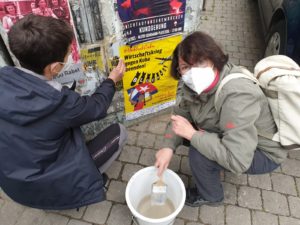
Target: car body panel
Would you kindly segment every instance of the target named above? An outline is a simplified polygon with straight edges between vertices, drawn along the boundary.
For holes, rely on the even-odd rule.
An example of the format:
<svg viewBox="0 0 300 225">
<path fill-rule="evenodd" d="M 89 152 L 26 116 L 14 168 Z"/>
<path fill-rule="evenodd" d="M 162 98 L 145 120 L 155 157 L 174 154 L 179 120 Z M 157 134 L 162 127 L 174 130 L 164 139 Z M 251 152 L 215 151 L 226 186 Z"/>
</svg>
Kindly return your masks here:
<svg viewBox="0 0 300 225">
<path fill-rule="evenodd" d="M 298 0 L 292 0 L 288 1 L 285 1 L 284 6 L 286 8 L 287 14 L 287 55 L 292 57 L 293 58 L 299 63 L 300 63 L 300 1 Z"/>
<path fill-rule="evenodd" d="M 264 34 L 265 36 L 267 33 L 267 31 L 270 23 L 272 19 L 272 15 L 274 10 L 273 11 L 273 6 L 269 0 L 258 0 L 259 4 L 260 16 L 261 14 L 263 28 Z"/>
<path fill-rule="evenodd" d="M 285 54 L 294 59 L 298 63 L 300 63 L 300 0 L 258 0 L 259 9 L 261 17 L 262 22 L 262 26 L 265 39 L 268 39 L 270 30 L 273 25 L 280 20 L 285 20 L 286 24 L 286 37 L 287 37 L 285 41 L 286 45 L 286 50 Z"/>
</svg>

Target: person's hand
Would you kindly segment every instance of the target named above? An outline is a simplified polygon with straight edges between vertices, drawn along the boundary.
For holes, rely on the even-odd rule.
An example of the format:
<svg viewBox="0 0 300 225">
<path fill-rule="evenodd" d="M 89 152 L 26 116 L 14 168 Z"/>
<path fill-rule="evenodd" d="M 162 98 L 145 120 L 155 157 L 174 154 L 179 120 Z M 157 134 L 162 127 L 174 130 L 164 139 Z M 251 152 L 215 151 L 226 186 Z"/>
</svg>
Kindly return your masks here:
<svg viewBox="0 0 300 225">
<path fill-rule="evenodd" d="M 170 148 L 161 148 L 156 154 L 156 161 L 154 165 L 158 170 L 157 176 L 158 175 L 160 177 L 164 171 L 164 170 L 168 168 L 170 162 L 173 155 L 173 150 Z"/>
<path fill-rule="evenodd" d="M 171 116 L 172 124 L 172 129 L 175 134 L 184 138 L 190 141 L 191 140 L 193 135 L 198 131 L 196 130 L 195 130 L 190 122 L 185 118 L 181 116 L 177 115 L 173 115 Z"/>
<path fill-rule="evenodd" d="M 120 59 L 118 64 L 110 73 L 108 77 L 108 78 L 112 79 L 115 83 L 119 81 L 123 78 L 126 68 L 123 60 L 121 59 Z"/>
</svg>

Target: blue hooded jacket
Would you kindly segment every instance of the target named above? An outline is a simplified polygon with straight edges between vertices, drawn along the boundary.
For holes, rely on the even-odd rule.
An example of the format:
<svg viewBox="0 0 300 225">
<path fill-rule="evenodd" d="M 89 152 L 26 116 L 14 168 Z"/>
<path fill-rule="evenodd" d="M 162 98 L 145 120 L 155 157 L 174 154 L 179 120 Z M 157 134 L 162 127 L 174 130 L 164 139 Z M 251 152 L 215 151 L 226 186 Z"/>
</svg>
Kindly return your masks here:
<svg viewBox="0 0 300 225">
<path fill-rule="evenodd" d="M 101 201 L 105 199 L 102 176 L 96 167 L 88 151 L 80 126 L 87 123 L 104 117 L 115 93 L 114 82 L 109 79 L 105 80 L 92 96 L 81 96 L 77 93 L 64 87 L 59 92 L 43 80 L 14 67 L 2 67 L 0 73 L 0 185 L 6 194 L 18 203 L 36 208 L 47 209 L 64 209 L 77 208 L 89 204 Z"/>
</svg>

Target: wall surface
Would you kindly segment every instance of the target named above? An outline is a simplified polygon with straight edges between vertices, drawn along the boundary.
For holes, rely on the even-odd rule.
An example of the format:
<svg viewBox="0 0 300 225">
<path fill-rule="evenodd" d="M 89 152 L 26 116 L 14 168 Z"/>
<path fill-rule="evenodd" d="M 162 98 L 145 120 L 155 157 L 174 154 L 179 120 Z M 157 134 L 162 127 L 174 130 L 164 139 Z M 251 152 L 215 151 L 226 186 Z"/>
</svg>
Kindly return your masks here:
<svg viewBox="0 0 300 225">
<path fill-rule="evenodd" d="M 100 75 L 103 77 L 107 76 L 112 67 L 111 64 L 113 57 L 119 56 L 119 50 L 121 46 L 125 45 L 126 41 L 123 35 L 123 25 L 119 17 L 117 9 L 117 1 L 97 0 L 91 0 L 87 1 L 83 0 L 69 0 L 71 10 L 72 14 L 74 27 L 77 34 L 77 40 L 79 44 L 79 49 L 87 49 L 95 46 L 100 49 L 101 49 L 99 53 L 103 66 L 98 67 Z M 122 88 L 121 84 L 108 111 L 108 116 L 103 120 L 94 122 L 83 127 L 84 132 L 88 140 L 94 137 L 98 132 L 102 130 L 110 124 L 114 122 L 120 122 L 129 125 L 137 123 L 166 111 L 170 111 L 170 108 L 164 110 L 160 112 L 151 114 L 131 121 L 125 121 L 124 106 L 124 100 Z M 183 36 L 190 32 L 196 30 L 200 23 L 200 13 L 202 8 L 203 0 L 186 0 L 186 5 L 184 29 Z M 3 43 L 0 43 L 0 67 L 6 65 L 12 64 L 9 56 Z M 6 34 L 1 28 L 0 30 L 6 44 L 7 43 Z M 15 59 L 15 64 L 19 63 Z"/>
<path fill-rule="evenodd" d="M 105 61 L 107 62 L 114 56 L 119 56 L 119 47 L 125 44 L 125 40 L 122 35 L 123 30 L 123 26 L 120 20 L 117 12 L 117 8 L 116 1 L 99 0 L 99 4 L 101 12 L 101 16 L 103 29 L 104 39 L 102 42 L 102 44 L 105 50 Z M 112 104 L 108 112 L 108 117 L 103 120 L 98 122 L 98 121 L 83 127 L 84 132 L 87 136 L 87 140 L 93 137 L 100 131 L 105 127 L 114 122 L 120 122 L 126 125 L 131 125 L 136 124 L 140 122 L 171 110 L 170 108 L 163 110 L 159 112 L 136 119 L 132 121 L 124 121 L 124 100 L 122 91 L 118 91 L 115 96 Z M 200 16 L 203 3 L 203 0 L 186 0 L 185 24 L 184 29 L 184 35 L 185 35 L 196 30 L 200 23 Z"/>
</svg>

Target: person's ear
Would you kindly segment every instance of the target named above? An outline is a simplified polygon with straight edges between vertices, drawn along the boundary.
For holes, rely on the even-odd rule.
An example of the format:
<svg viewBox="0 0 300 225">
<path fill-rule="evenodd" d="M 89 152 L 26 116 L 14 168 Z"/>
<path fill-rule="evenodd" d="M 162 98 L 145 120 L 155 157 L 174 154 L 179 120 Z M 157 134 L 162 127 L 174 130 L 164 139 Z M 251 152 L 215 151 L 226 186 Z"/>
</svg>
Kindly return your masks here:
<svg viewBox="0 0 300 225">
<path fill-rule="evenodd" d="M 49 69 L 51 74 L 56 75 L 60 72 L 61 68 L 61 64 L 57 62 L 50 64 L 49 67 L 50 65 Z"/>
<path fill-rule="evenodd" d="M 49 80 L 52 80 L 54 76 L 55 76 L 60 72 L 61 68 L 60 63 L 56 62 L 57 63 L 53 63 L 48 65 L 44 68 L 44 72 L 43 73 L 45 77 Z"/>
</svg>

